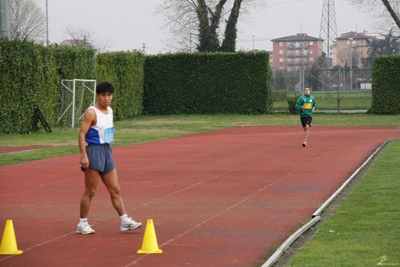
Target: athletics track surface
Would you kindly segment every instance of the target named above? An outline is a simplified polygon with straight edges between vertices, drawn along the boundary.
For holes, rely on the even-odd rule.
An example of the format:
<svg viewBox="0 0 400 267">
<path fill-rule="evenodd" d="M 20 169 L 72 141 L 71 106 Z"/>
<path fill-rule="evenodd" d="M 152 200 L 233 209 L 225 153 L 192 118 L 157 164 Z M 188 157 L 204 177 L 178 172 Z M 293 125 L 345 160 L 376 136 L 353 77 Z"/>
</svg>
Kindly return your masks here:
<svg viewBox="0 0 400 267">
<path fill-rule="evenodd" d="M 308 148 L 300 147 L 303 135 L 301 127 L 238 127 L 113 149 L 124 200 L 129 216 L 143 223 L 143 228 L 123 233 L 119 232 L 119 218 L 112 206 L 104 185 L 100 183 L 89 214 L 89 221 L 97 234 L 87 236 L 75 234 L 79 213 L 79 202 L 83 189 L 83 175 L 78 167 L 79 154 L 0 167 L 0 230 L 9 218 L 13 221 L 18 247 L 24 253 L 17 256 L 0 256 L 0 266 L 88 266 L 161 266 L 165 267 L 188 266 L 261 266 L 289 236 L 310 219 L 313 212 L 335 192 L 340 186 L 383 142 L 400 137 L 400 130 L 394 127 L 312 127 Z M 136 254 L 142 243 L 147 219 L 153 219 L 159 248 L 163 250 L 163 254 Z"/>
</svg>

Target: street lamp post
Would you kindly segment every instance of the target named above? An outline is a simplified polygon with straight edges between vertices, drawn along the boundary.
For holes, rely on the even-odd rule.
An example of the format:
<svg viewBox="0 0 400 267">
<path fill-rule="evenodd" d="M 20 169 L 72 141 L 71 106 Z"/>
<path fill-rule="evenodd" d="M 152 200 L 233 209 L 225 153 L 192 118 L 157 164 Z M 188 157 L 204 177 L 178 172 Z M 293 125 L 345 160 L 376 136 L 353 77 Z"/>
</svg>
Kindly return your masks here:
<svg viewBox="0 0 400 267">
<path fill-rule="evenodd" d="M 353 53 L 353 38 L 349 38 L 350 48 L 350 60 L 349 58 L 350 66 L 350 90 L 353 91 L 353 61 L 352 57 Z M 356 107 L 358 107 L 358 92 L 356 88 Z"/>
<path fill-rule="evenodd" d="M 352 45 L 353 41 L 353 38 L 349 38 L 349 43 L 350 47 L 349 51 L 350 55 L 349 56 L 350 78 L 350 89 L 352 92 L 353 86 L 353 80 L 352 73 L 353 75 L 352 71 L 353 67 L 352 64 L 353 66 L 352 58 L 353 50 L 352 52 L 353 43 Z"/>
<path fill-rule="evenodd" d="M 254 44 L 255 34 L 252 34 L 252 38 L 253 46 L 252 50 L 254 51 Z"/>
</svg>

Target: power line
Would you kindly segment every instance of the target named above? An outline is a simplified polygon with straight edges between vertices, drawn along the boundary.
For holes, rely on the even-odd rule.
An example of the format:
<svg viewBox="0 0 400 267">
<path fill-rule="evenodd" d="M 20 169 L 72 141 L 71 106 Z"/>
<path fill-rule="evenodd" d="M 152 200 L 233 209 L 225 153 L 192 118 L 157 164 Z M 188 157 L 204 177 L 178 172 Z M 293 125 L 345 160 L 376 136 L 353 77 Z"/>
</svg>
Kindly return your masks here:
<svg viewBox="0 0 400 267">
<path fill-rule="evenodd" d="M 269 41 L 273 39 L 274 38 L 263 38 L 259 39 L 255 38 L 254 41 Z M 240 39 L 242 40 L 238 40 L 235 42 L 253 42 L 253 39 Z"/>
<path fill-rule="evenodd" d="M 275 3 L 271 3 L 267 5 L 278 5 L 287 4 L 300 2 L 304 2 L 304 0 L 294 0 L 292 1 L 281 2 L 277 3 L 279 2 Z"/>
</svg>

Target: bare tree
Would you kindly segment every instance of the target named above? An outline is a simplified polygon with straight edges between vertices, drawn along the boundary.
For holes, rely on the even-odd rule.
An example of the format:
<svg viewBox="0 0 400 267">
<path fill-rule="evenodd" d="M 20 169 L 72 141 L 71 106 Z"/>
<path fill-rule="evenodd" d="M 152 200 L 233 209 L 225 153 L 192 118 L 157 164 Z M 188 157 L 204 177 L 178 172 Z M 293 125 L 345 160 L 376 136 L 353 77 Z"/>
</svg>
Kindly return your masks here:
<svg viewBox="0 0 400 267">
<path fill-rule="evenodd" d="M 46 23 L 46 19 L 45 14 L 36 4 L 33 0 L 10 0 L 10 39 L 15 39 L 17 38 L 30 40 L 38 42 L 44 42 L 46 38 L 45 37 L 46 29 L 45 27 Z"/>
<path fill-rule="evenodd" d="M 252 9 L 263 7 L 266 1 L 258 0 L 164 0 L 162 3 L 156 6 L 156 14 L 164 17 L 165 23 L 162 28 L 168 29 L 172 36 L 168 41 L 167 46 L 175 50 L 180 51 L 190 52 L 196 48 L 199 51 L 234 50 L 237 34 L 237 24 L 239 15 L 248 15 Z"/>
<path fill-rule="evenodd" d="M 156 7 L 156 13 L 164 17 L 165 23 L 162 28 L 169 30 L 171 37 L 167 40 L 166 45 L 170 48 L 177 51 L 184 52 L 191 52 L 193 48 L 197 46 L 198 42 L 198 27 L 197 16 L 196 9 L 198 4 L 193 1 L 185 1 L 174 0 L 172 1 L 165 1 L 160 4 Z"/>
<path fill-rule="evenodd" d="M 79 45 L 88 46 L 92 46 L 92 44 L 88 40 L 92 40 L 93 35 L 94 35 L 92 30 L 91 29 L 79 28 L 75 28 L 72 26 L 66 26 L 64 32 L 68 37 L 70 39 L 68 40 L 71 45 L 81 46 Z"/>
<path fill-rule="evenodd" d="M 392 28 L 391 26 L 396 26 L 399 31 L 400 29 L 400 18 L 399 20 L 400 12 L 399 8 L 400 0 L 348 0 L 351 4 L 358 5 L 361 9 L 372 11 L 376 17 L 380 19 L 381 23 L 377 25 L 381 25 L 381 28 L 385 28 L 385 29 Z M 390 27 L 387 26 L 389 22 Z M 384 26 L 382 27 L 382 22 Z"/>
<path fill-rule="evenodd" d="M 72 26 L 66 26 L 64 32 L 64 34 L 68 36 L 69 39 L 62 42 L 62 44 L 66 45 L 77 46 L 83 46 L 96 49 L 99 53 L 107 51 L 110 47 L 110 37 L 104 37 L 104 39 L 100 40 L 98 40 L 95 36 L 94 32 L 90 29 L 82 28 L 75 28 Z"/>
</svg>

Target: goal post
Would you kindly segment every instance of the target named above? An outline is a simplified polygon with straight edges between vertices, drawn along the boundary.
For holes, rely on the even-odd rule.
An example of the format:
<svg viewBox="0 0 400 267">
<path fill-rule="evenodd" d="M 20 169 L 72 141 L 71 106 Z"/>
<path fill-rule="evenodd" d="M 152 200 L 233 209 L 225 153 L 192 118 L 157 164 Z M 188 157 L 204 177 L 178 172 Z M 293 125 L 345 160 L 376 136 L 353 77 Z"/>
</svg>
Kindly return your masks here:
<svg viewBox="0 0 400 267">
<path fill-rule="evenodd" d="M 87 108 L 95 104 L 96 96 L 96 80 L 88 79 L 74 79 L 70 80 L 66 79 L 62 79 L 60 83 L 59 98 L 60 107 L 59 112 L 59 116 L 57 121 L 57 125 L 70 125 L 73 129 L 77 123 L 81 120 Z"/>
</svg>

